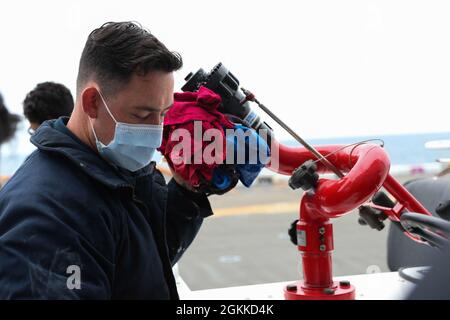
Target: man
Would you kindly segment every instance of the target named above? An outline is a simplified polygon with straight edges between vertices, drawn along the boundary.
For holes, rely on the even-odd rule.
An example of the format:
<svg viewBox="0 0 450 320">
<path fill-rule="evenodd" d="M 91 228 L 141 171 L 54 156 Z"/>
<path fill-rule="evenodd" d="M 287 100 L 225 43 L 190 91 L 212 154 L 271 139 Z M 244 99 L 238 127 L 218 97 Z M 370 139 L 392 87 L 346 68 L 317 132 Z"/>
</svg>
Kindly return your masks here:
<svg viewBox="0 0 450 320">
<path fill-rule="evenodd" d="M 62 116 L 70 116 L 74 107 L 74 103 L 71 91 L 62 84 L 51 82 L 45 82 L 37 85 L 32 91 L 28 93 L 23 103 L 24 114 L 30 124 L 28 131 L 30 135 L 34 133 L 39 126 L 46 120 L 56 119 Z"/>
<path fill-rule="evenodd" d="M 172 268 L 195 237 L 204 218 L 212 214 L 207 196 L 184 189 L 182 179 L 172 180 L 166 185 L 163 177 L 150 159 L 161 142 L 163 116 L 173 103 L 174 72 L 183 66 L 179 55 L 171 52 L 151 34 L 133 22 L 105 23 L 90 34 L 80 59 L 75 107 L 70 119 L 62 118 L 45 122 L 30 139 L 39 149 L 32 154 L 0 193 L 0 298 L 78 299 L 178 299 Z"/>
</svg>

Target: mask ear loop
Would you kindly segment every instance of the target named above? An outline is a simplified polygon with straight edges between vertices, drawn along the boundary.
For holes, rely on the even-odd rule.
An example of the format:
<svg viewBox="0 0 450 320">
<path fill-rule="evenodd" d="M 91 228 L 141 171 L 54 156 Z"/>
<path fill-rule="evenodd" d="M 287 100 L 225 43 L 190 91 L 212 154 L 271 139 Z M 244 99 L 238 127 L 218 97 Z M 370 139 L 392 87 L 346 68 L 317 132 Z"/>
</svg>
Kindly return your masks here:
<svg viewBox="0 0 450 320">
<path fill-rule="evenodd" d="M 93 134 L 95 138 L 96 142 L 100 142 L 99 141 L 96 134 L 95 130 L 92 123 L 92 120 L 89 116 L 89 121 Z"/>
<path fill-rule="evenodd" d="M 101 99 L 105 106 L 107 111 L 116 124 L 118 123 L 118 122 L 112 114 L 102 94 L 99 90 L 98 92 L 100 96 L 101 98 Z"/>
<path fill-rule="evenodd" d="M 115 118 L 112 114 L 102 94 L 99 90 L 97 90 L 99 94 L 101 99 L 104 104 L 107 111 L 113 120 L 116 124 L 117 127 L 117 123 L 118 123 Z M 95 130 L 92 123 L 92 120 L 89 116 L 89 122 L 92 129 L 92 131 L 94 135 L 96 142 L 99 142 L 103 144 L 98 138 L 96 134 Z"/>
</svg>

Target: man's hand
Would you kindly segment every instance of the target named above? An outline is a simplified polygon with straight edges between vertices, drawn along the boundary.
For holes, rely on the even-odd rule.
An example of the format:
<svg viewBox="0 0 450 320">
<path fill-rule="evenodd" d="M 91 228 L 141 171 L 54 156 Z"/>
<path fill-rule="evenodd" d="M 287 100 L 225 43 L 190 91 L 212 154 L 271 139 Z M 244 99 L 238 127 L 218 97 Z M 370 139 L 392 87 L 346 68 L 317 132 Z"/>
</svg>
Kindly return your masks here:
<svg viewBox="0 0 450 320">
<path fill-rule="evenodd" d="M 186 180 L 185 180 L 176 172 L 169 166 L 171 172 L 174 179 L 177 183 L 177 184 L 181 186 L 189 191 L 198 193 L 191 185 L 190 186 Z"/>
</svg>

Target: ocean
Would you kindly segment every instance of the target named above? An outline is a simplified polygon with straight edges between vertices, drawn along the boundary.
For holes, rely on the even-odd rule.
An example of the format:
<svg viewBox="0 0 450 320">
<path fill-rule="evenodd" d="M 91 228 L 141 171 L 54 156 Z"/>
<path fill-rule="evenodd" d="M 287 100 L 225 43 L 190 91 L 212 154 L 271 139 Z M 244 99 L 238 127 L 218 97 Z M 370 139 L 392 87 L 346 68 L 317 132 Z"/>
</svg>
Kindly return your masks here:
<svg viewBox="0 0 450 320">
<path fill-rule="evenodd" d="M 441 166 L 435 161 L 439 158 L 450 158 L 450 150 L 430 150 L 425 148 L 425 143 L 432 140 L 446 140 L 450 139 L 450 132 L 444 132 L 442 133 L 430 133 L 412 134 L 390 135 L 368 136 L 360 136 L 336 138 L 308 139 L 306 140 L 313 145 L 336 144 L 349 144 L 369 139 L 380 139 L 384 141 L 384 146 L 388 153 L 391 160 L 392 170 L 399 172 L 416 168 L 418 170 L 438 170 Z M 33 149 L 31 143 L 27 142 L 28 137 L 20 134 L 17 138 L 8 144 L 3 146 L 0 161 L 0 175 L 10 176 L 16 171 Z M 282 141 L 290 146 L 298 144 L 292 140 Z M 154 159 L 158 162 L 162 156 L 159 155 Z M 373 143 L 380 143 L 376 141 Z"/>
</svg>

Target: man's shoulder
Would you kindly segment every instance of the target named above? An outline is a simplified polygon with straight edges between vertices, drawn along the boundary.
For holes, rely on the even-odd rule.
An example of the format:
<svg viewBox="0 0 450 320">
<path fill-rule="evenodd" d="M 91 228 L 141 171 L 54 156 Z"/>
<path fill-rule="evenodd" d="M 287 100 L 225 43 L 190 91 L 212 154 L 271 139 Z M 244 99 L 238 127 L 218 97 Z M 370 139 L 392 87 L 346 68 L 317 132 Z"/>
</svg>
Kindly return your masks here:
<svg viewBox="0 0 450 320">
<path fill-rule="evenodd" d="M 74 200 L 88 196 L 98 194 L 94 190 L 102 187 L 96 184 L 94 180 L 87 175 L 71 161 L 58 153 L 36 150 L 28 157 L 22 165 L 10 179 L 0 192 L 0 200 L 5 197 L 27 200 L 28 199 L 36 200 L 40 197 L 50 197 L 56 201 L 60 198 L 67 199 L 73 196 Z"/>
<path fill-rule="evenodd" d="M 53 152 L 44 151 L 37 149 L 27 158 L 21 166 L 11 178 L 10 182 L 26 180 L 29 183 L 36 182 L 36 180 L 47 181 L 60 181 L 64 178 L 76 176 L 80 175 L 80 169 L 77 169 L 74 163 L 60 154 Z"/>
<path fill-rule="evenodd" d="M 0 191 L 0 216 L 5 217 L 5 214 L 18 216 L 18 212 L 28 212 L 28 216 L 33 216 L 51 220 L 56 218 L 73 226 L 95 224 L 100 219 L 109 225 L 116 224 L 112 221 L 120 219 L 121 213 L 117 205 L 117 197 L 108 196 L 108 189 L 85 174 L 68 160 L 58 155 L 38 150 L 31 154 L 20 168 Z"/>
</svg>

